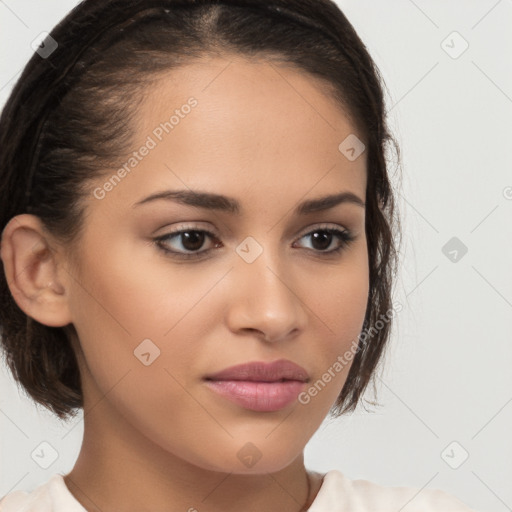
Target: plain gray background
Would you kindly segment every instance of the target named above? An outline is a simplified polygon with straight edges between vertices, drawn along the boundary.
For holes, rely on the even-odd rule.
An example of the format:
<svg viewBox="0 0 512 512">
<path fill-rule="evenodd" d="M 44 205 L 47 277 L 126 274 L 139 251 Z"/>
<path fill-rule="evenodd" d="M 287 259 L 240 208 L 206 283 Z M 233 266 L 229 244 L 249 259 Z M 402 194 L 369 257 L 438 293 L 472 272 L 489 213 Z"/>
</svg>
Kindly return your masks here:
<svg viewBox="0 0 512 512">
<path fill-rule="evenodd" d="M 318 471 L 339 469 L 349 477 L 371 480 L 382 484 L 440 488 L 455 495 L 477 510 L 497 512 L 512 510 L 512 442 L 510 434 L 512 422 L 512 342 L 510 332 L 512 316 L 512 76 L 510 58 L 512 51 L 512 0 L 395 0 L 389 1 L 343 0 L 337 1 L 370 50 L 386 81 L 391 125 L 402 151 L 403 182 L 397 192 L 404 233 L 400 273 L 394 298 L 404 306 L 397 316 L 392 342 L 378 381 L 380 407 L 334 420 L 327 419 L 306 448 L 306 465 Z M 16 489 L 30 490 L 53 474 L 70 472 L 79 451 L 83 430 L 81 417 L 66 425 L 35 405 L 18 389 L 4 367 L 0 367 L 0 496 Z M 77 3 L 73 0 L 0 0 L 0 105 L 4 103 L 32 51 L 30 44 L 42 31 L 48 31 Z M 57 458 L 46 470 L 40 467 L 30 455 L 44 441 L 56 450 Z"/>
</svg>

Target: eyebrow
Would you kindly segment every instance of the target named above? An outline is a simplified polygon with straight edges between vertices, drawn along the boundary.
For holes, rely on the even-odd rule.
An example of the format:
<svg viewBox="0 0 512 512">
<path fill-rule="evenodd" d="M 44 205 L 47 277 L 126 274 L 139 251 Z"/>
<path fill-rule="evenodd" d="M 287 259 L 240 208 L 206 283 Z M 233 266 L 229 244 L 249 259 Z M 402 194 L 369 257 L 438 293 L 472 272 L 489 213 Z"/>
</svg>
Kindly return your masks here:
<svg viewBox="0 0 512 512">
<path fill-rule="evenodd" d="M 153 194 L 132 205 L 135 207 L 158 200 L 167 200 L 198 208 L 213 210 L 239 215 L 242 210 L 240 203 L 235 199 L 223 195 L 189 190 L 167 190 Z M 365 208 L 365 203 L 360 197 L 350 191 L 345 191 L 340 193 L 321 197 L 304 201 L 296 207 L 294 213 L 298 215 L 305 215 L 316 212 L 330 209 L 342 203 L 349 203 Z"/>
</svg>

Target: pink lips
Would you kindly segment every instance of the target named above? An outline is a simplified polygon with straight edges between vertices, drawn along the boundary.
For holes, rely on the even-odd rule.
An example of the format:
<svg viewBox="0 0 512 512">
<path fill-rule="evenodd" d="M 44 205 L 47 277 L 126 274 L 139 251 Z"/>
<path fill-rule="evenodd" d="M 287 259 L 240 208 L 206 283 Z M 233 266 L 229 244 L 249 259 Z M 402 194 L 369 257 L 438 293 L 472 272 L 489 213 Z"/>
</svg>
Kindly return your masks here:
<svg viewBox="0 0 512 512">
<path fill-rule="evenodd" d="M 282 409 L 294 402 L 299 394 L 303 389 L 309 377 L 305 369 L 290 361 L 282 359 L 271 363 L 255 362 L 234 366 L 208 376 L 205 379 L 207 385 L 211 390 L 244 408 L 260 412 L 270 412 Z"/>
</svg>

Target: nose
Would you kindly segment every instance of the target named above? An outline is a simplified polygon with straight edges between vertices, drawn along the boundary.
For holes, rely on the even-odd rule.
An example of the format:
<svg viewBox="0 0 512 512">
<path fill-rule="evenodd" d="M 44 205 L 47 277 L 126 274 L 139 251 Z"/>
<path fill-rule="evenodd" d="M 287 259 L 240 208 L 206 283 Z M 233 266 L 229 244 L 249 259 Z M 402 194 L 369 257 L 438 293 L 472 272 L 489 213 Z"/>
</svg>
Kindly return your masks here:
<svg viewBox="0 0 512 512">
<path fill-rule="evenodd" d="M 303 295 L 305 284 L 300 279 L 300 275 L 294 274 L 293 269 L 288 265 L 285 271 L 283 262 L 278 263 L 275 258 L 271 258 L 269 252 L 264 250 L 262 254 L 252 263 L 248 263 L 242 260 L 238 260 L 232 272 L 233 286 L 227 316 L 227 322 L 231 330 L 237 334 L 254 331 L 267 342 L 275 342 L 285 340 L 305 330 L 308 317 Z"/>
</svg>

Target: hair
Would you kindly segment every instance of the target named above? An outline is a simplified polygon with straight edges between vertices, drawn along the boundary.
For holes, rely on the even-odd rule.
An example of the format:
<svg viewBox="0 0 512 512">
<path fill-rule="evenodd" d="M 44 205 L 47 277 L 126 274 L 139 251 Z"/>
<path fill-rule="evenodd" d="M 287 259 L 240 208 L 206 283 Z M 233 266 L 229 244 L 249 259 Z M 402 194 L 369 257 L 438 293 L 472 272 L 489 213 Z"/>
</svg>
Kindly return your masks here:
<svg viewBox="0 0 512 512">
<path fill-rule="evenodd" d="M 358 129 L 366 145 L 367 167 L 366 216 L 365 226 L 369 261 L 369 292 L 363 330 L 369 330 L 392 309 L 391 290 L 397 263 L 396 229 L 398 221 L 393 193 L 387 172 L 386 151 L 389 142 L 399 151 L 397 144 L 387 129 L 383 90 L 384 83 L 377 67 L 349 21 L 334 2 L 326 0 L 108 0 L 100 2 L 85 0 L 76 6 L 49 34 L 59 45 L 46 59 L 34 52 L 3 108 L 0 121 L 0 231 L 16 215 L 28 213 L 38 216 L 49 233 L 71 246 L 80 238 L 84 222 L 83 199 L 88 182 L 117 164 L 129 150 L 135 131 L 134 120 L 146 88 L 163 74 L 204 56 L 228 54 L 291 65 L 321 80 Z M 83 405 L 80 373 L 68 326 L 60 328 L 46 326 L 27 316 L 14 301 L 4 272 L 0 272 L 0 311 L 1 347 L 7 364 L 15 379 L 36 403 L 43 405 L 63 420 L 74 416 Z M 390 335 L 392 322 L 389 318 L 369 339 L 360 339 L 345 384 L 330 412 L 339 415 L 354 410 L 375 373 Z"/>
</svg>

